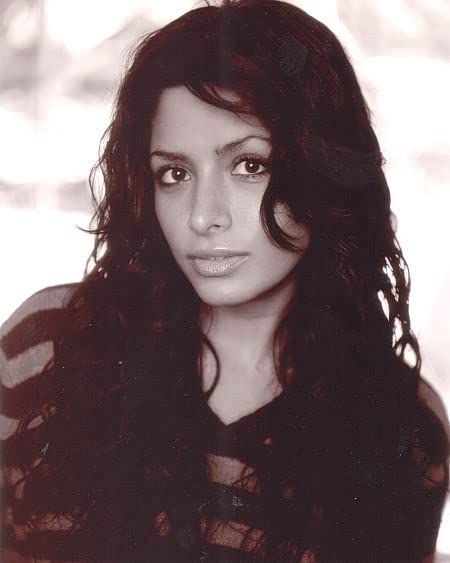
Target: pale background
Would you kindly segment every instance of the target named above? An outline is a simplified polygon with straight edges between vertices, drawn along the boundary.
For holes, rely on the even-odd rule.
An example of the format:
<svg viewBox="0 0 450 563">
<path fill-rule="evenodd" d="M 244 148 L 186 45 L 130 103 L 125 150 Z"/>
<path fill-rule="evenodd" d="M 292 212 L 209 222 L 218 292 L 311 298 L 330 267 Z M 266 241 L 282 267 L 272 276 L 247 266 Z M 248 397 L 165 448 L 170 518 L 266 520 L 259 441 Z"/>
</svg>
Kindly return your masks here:
<svg viewBox="0 0 450 563">
<path fill-rule="evenodd" d="M 98 153 L 98 143 L 110 116 L 112 99 L 128 53 L 142 35 L 199 4 L 188 0 L 0 0 L 0 262 L 1 266 L 0 323 L 27 297 L 44 286 L 80 280 L 93 239 L 75 226 L 87 227 L 91 210 L 86 179 Z M 446 109 L 450 95 L 450 0 L 426 0 L 299 0 L 295 3 L 326 23 L 338 35 L 351 57 L 373 113 L 373 121 L 387 161 L 386 172 L 391 189 L 393 209 L 398 219 L 398 235 L 412 272 L 411 313 L 413 328 L 419 338 L 425 362 L 424 374 L 438 390 L 450 410 L 450 303 L 449 217 L 450 203 L 450 110 Z M 450 508 L 448 504 L 438 543 L 441 561 L 450 561 Z"/>
</svg>

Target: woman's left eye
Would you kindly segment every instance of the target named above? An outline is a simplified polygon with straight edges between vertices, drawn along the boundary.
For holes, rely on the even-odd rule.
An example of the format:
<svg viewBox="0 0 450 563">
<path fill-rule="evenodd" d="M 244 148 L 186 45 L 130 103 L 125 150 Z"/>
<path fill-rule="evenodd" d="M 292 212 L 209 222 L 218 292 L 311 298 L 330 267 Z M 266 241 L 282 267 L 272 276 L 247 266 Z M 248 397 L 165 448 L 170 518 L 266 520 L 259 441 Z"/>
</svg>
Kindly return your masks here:
<svg viewBox="0 0 450 563">
<path fill-rule="evenodd" d="M 241 160 L 234 166 L 232 174 L 234 175 L 247 176 L 251 177 L 267 175 L 269 172 L 269 165 L 261 160 L 257 158 L 251 157 L 246 157 Z"/>
</svg>

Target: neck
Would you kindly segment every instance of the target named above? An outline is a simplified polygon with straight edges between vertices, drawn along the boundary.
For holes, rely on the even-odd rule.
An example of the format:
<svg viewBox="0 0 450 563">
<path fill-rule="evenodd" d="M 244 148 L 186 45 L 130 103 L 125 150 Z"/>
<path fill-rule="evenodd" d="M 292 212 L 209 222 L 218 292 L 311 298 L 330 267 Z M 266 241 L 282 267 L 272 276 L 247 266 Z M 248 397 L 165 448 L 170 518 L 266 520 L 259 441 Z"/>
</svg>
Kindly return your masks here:
<svg viewBox="0 0 450 563">
<path fill-rule="evenodd" d="M 218 355 L 221 367 L 221 373 L 226 374 L 240 373 L 239 378 L 244 373 L 250 378 L 256 376 L 260 377 L 261 369 L 268 370 L 274 377 L 273 355 L 274 337 L 276 329 L 288 309 L 294 294 L 294 283 L 292 279 L 268 294 L 243 304 L 217 307 L 203 307 L 201 315 L 201 328 L 212 344 Z"/>
</svg>

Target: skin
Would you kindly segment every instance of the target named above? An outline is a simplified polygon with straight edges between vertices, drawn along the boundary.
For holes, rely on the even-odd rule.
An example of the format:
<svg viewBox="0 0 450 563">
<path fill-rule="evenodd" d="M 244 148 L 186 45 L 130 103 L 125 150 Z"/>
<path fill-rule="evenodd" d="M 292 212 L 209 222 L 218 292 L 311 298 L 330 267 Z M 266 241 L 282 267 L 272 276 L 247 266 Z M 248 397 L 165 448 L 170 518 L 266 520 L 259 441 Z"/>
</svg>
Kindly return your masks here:
<svg viewBox="0 0 450 563">
<path fill-rule="evenodd" d="M 267 402 L 280 391 L 275 378 L 272 356 L 274 331 L 295 290 L 292 272 L 309 244 L 309 234 L 305 227 L 295 222 L 283 206 L 276 207 L 276 220 L 284 231 L 295 238 L 300 251 L 296 253 L 279 248 L 267 236 L 262 227 L 260 216 L 261 201 L 270 177 L 271 144 L 269 130 L 255 117 L 241 116 L 205 103 L 183 86 L 163 90 L 153 119 L 150 148 L 150 160 L 154 184 L 156 213 L 162 230 L 176 261 L 204 304 L 201 322 L 204 331 L 216 349 L 221 363 L 221 381 L 210 401 L 224 420 L 231 421 Z M 201 252 L 213 252 L 219 248 L 247 254 L 246 260 L 228 275 L 217 277 L 207 277 L 198 272 L 191 256 Z M 211 363 L 207 353 L 204 358 L 205 388 L 210 383 Z"/>
</svg>

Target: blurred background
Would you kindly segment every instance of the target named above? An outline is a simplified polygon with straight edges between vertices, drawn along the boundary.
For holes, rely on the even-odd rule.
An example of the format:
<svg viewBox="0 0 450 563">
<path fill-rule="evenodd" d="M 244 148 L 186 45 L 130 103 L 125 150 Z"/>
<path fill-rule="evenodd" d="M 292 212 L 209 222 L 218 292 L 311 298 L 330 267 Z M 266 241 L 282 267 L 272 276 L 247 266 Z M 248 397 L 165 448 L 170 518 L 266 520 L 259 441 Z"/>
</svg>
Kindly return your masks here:
<svg viewBox="0 0 450 563">
<path fill-rule="evenodd" d="M 126 65 L 127 56 L 142 36 L 200 3 L 190 0 L 115 0 L 0 0 L 0 261 L 1 265 L 0 324 L 29 295 L 46 286 L 80 280 L 92 246 L 93 238 L 76 227 L 88 227 L 91 211 L 87 176 L 98 155 L 99 140 L 109 121 L 114 93 Z M 412 280 L 411 313 L 413 328 L 421 343 L 424 359 L 424 374 L 441 395 L 450 411 L 450 258 L 448 233 L 450 202 L 450 112 L 447 107 L 450 96 L 450 2 L 446 0 L 392 0 L 388 3 L 374 0 L 299 0 L 293 2 L 327 24 L 340 38 L 352 60 L 373 113 L 373 122 L 386 159 L 386 173 L 392 192 L 392 208 L 397 217 L 398 235 L 410 267 Z M 450 561 L 450 507 L 448 503 L 438 542 L 439 561 Z"/>
</svg>

